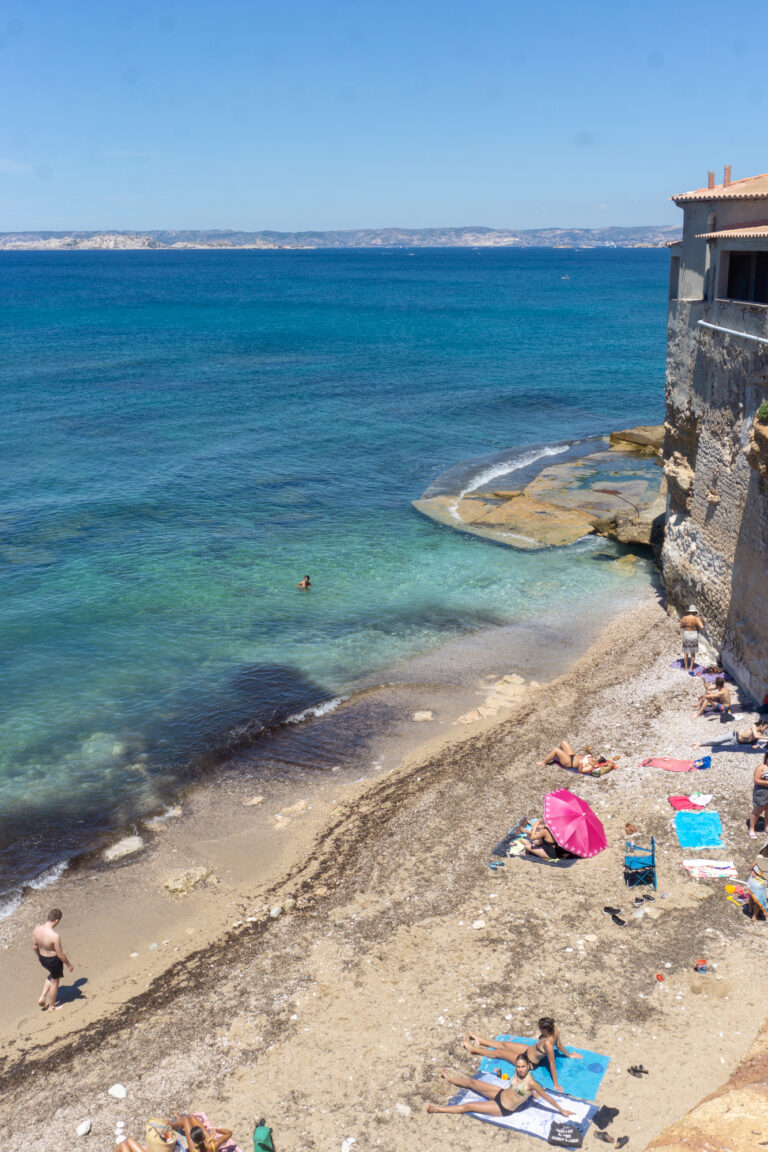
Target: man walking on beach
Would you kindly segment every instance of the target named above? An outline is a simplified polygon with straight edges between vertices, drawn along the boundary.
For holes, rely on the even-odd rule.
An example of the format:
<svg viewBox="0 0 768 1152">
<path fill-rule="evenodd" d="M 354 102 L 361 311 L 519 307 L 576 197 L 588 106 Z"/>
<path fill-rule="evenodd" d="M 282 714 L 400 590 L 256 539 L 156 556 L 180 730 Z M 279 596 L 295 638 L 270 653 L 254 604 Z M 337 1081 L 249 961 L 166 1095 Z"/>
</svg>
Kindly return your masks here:
<svg viewBox="0 0 768 1152">
<path fill-rule="evenodd" d="M 59 982 L 63 975 L 64 965 L 72 972 L 73 967 L 63 950 L 60 936 L 57 929 L 63 913 L 57 908 L 49 911 L 46 923 L 36 926 L 33 931 L 33 948 L 41 964 L 48 974 L 44 983 L 42 993 L 38 1003 L 43 1010 L 55 1010 L 62 1007 L 57 1001 Z"/>
</svg>

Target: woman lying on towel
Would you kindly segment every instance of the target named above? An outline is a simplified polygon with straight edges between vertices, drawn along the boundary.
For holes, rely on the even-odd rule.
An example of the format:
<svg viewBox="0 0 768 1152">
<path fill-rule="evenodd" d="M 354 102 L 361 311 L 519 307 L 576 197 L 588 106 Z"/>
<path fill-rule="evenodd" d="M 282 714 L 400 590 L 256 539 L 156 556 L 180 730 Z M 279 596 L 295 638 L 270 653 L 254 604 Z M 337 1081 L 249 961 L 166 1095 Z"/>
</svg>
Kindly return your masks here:
<svg viewBox="0 0 768 1152">
<path fill-rule="evenodd" d="M 602 756 L 593 756 L 588 747 L 582 755 L 577 754 L 568 741 L 563 739 L 557 747 L 552 750 L 545 760 L 537 762 L 537 766 L 544 766 L 555 763 L 566 769 L 576 770 L 579 774 L 601 776 L 619 767 L 614 761 Z"/>
<path fill-rule="evenodd" d="M 440 1073 L 448 1083 L 460 1088 L 468 1089 L 484 1097 L 483 1101 L 450 1105 L 439 1105 L 428 1102 L 425 1109 L 429 1113 L 477 1113 L 497 1117 L 505 1117 L 511 1115 L 532 1095 L 543 1100 L 565 1117 L 574 1115 L 560 1106 L 531 1076 L 531 1064 L 526 1054 L 520 1053 L 515 1062 L 515 1073 L 508 1086 L 500 1088 L 481 1080 L 449 1073 L 444 1068 Z"/>
<path fill-rule="evenodd" d="M 561 1091 L 558 1081 L 555 1059 L 556 1053 L 570 1059 L 581 1059 L 581 1054 L 567 1051 L 562 1042 L 559 1031 L 553 1018 L 545 1017 L 538 1020 L 539 1036 L 535 1044 L 529 1045 L 507 1041 L 486 1039 L 471 1033 L 463 1039 L 463 1044 L 469 1053 L 491 1059 L 498 1059 L 513 1063 L 523 1054 L 534 1068 L 547 1061 L 555 1090 Z"/>
</svg>

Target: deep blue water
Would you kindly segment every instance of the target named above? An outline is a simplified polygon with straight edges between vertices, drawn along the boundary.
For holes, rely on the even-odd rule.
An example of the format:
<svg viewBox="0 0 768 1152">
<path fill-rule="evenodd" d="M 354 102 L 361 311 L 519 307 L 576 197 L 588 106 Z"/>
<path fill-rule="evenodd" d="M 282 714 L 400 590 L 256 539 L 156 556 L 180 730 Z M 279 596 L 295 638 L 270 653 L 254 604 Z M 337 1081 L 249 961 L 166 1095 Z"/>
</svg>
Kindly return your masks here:
<svg viewBox="0 0 768 1152">
<path fill-rule="evenodd" d="M 460 461 L 523 445 L 577 438 L 663 418 L 667 253 L 663 250 L 487 250 L 3 253 L 0 257 L 0 385 L 6 418 L 0 475 L 2 682 L 0 694 L 0 858 L 13 873 L 48 864 L 94 830 L 151 806 L 159 785 L 223 739 L 382 675 L 399 660 L 471 630 L 540 614 L 548 603 L 598 601 L 619 581 L 612 565 L 591 563 L 583 549 L 525 555 L 451 532 L 418 516 L 409 506 L 441 471 Z M 294 588 L 307 571 L 314 583 L 308 596 Z"/>
</svg>

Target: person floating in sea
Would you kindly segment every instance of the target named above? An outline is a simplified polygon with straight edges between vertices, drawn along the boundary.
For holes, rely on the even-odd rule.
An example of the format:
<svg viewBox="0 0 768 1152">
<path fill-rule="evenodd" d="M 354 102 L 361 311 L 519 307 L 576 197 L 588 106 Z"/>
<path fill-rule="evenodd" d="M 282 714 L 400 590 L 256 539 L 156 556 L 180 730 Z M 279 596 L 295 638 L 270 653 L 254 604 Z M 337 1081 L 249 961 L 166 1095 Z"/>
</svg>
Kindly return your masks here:
<svg viewBox="0 0 768 1152">
<path fill-rule="evenodd" d="M 33 931 L 33 949 L 37 955 L 40 963 L 48 974 L 45 980 L 41 996 L 37 1002 L 43 1010 L 56 1010 L 64 1006 L 57 1002 L 59 983 L 66 965 L 70 972 L 73 972 L 73 966 L 64 952 L 57 928 L 62 918 L 61 909 L 55 908 L 48 913 L 47 921 L 35 927 Z"/>
<path fill-rule="evenodd" d="M 428 1102 L 425 1109 L 429 1113 L 477 1113 L 497 1117 L 505 1117 L 510 1115 L 526 1102 L 531 1094 L 543 1100 L 563 1116 L 567 1117 L 574 1114 L 560 1106 L 532 1077 L 530 1061 L 524 1052 L 515 1059 L 515 1072 L 507 1087 L 500 1088 L 481 1080 L 449 1073 L 443 1068 L 440 1074 L 448 1083 L 460 1088 L 468 1089 L 486 1098 L 484 1100 L 451 1105 L 439 1105 Z"/>
<path fill-rule="evenodd" d="M 589 749 L 585 749 L 584 755 L 578 755 L 568 741 L 563 739 L 560 743 L 543 761 L 537 762 L 537 766 L 544 766 L 555 763 L 559 764 L 563 768 L 575 770 L 580 774 L 600 776 L 619 767 L 615 762 L 603 756 L 593 756 Z"/>
<path fill-rule="evenodd" d="M 694 605 L 690 605 L 686 613 L 682 618 L 679 625 L 682 633 L 683 655 L 683 669 L 692 673 L 695 665 L 700 633 L 703 629 L 703 624 Z"/>
<path fill-rule="evenodd" d="M 307 575 L 297 584 L 297 588 L 301 590 L 309 590 L 311 587 L 311 583 L 309 575 Z"/>
<path fill-rule="evenodd" d="M 561 1091 L 558 1081 L 555 1057 L 557 1053 L 569 1059 L 581 1059 L 581 1053 L 568 1051 L 563 1044 L 559 1031 L 553 1018 L 545 1017 L 538 1020 L 539 1036 L 535 1044 L 530 1045 L 498 1040 L 485 1039 L 470 1032 L 463 1040 L 463 1045 L 470 1054 L 492 1059 L 500 1059 L 513 1064 L 520 1055 L 525 1055 L 533 1069 L 547 1061 L 555 1090 Z"/>
<path fill-rule="evenodd" d="M 731 695 L 730 690 L 725 684 L 724 676 L 716 676 L 715 687 L 706 691 L 700 698 L 698 711 L 693 714 L 693 718 L 699 717 L 708 709 L 714 709 L 723 714 L 729 714 L 731 710 Z"/>
</svg>

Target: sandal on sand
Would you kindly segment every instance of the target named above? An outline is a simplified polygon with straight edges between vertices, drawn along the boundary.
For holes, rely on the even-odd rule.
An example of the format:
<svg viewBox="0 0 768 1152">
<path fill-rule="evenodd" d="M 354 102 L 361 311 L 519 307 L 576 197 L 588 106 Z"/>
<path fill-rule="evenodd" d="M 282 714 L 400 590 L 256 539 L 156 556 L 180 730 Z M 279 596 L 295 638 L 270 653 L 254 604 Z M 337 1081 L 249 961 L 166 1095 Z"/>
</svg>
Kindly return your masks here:
<svg viewBox="0 0 768 1152">
<path fill-rule="evenodd" d="M 616 1142 L 616 1148 L 622 1148 L 629 1142 L 629 1137 L 625 1136 L 621 1136 Z"/>
<path fill-rule="evenodd" d="M 628 1068 L 628 1073 L 638 1078 L 642 1078 L 642 1075 L 649 1074 L 649 1070 L 645 1069 L 643 1065 L 633 1065 Z"/>
<path fill-rule="evenodd" d="M 606 906 L 603 908 L 603 912 L 611 916 L 614 916 L 619 914 L 622 909 L 610 906 Z"/>
<path fill-rule="evenodd" d="M 604 1142 L 613 1144 L 615 1141 L 614 1137 L 610 1136 L 608 1133 L 600 1131 L 595 1133 L 595 1137 L 596 1139 Z"/>
<path fill-rule="evenodd" d="M 653 895 L 649 894 L 645 894 L 643 897 L 644 901 L 649 902 L 655 902 L 655 898 Z"/>
<path fill-rule="evenodd" d="M 611 917 L 612 920 L 617 926 L 624 927 L 626 926 L 627 922 L 621 918 L 618 914 L 613 914 Z"/>
</svg>

